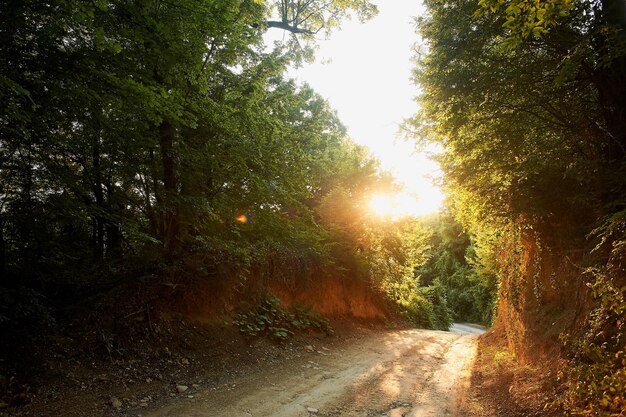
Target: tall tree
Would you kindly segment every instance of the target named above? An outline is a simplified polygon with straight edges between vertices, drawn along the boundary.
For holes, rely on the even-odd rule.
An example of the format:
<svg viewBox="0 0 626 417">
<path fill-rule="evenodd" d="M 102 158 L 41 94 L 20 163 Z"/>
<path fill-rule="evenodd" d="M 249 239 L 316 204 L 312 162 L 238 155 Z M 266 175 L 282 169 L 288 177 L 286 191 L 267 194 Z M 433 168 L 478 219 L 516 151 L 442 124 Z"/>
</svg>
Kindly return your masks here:
<svg viewBox="0 0 626 417">
<path fill-rule="evenodd" d="M 429 13 L 418 22 L 429 51 L 417 61 L 416 78 L 422 86 L 422 111 L 413 124 L 421 138 L 441 143 L 445 149 L 441 159 L 455 214 L 480 242 L 476 249 L 478 270 L 494 272 L 501 281 L 499 311 L 502 325 L 506 326 L 510 345 L 522 351 L 539 337 L 556 332 L 541 323 L 555 309 L 588 312 L 584 343 L 579 341 L 569 358 L 576 371 L 570 373 L 572 387 L 564 404 L 569 414 L 607 415 L 624 411 L 622 398 L 611 393 L 624 387 L 620 361 L 625 351 L 622 321 L 625 277 L 620 266 L 624 257 L 624 203 L 626 199 L 626 159 L 624 133 L 626 87 L 624 1 L 588 1 L 459 1 L 438 0 L 425 2 Z M 596 295 L 594 303 L 582 301 L 586 279 Z M 571 323 L 561 323 L 563 331 L 580 331 Z M 576 307 L 562 303 L 564 298 L 575 300 Z M 552 337 L 553 348 L 558 350 L 558 341 Z M 593 267 L 582 276 L 585 267 Z"/>
</svg>

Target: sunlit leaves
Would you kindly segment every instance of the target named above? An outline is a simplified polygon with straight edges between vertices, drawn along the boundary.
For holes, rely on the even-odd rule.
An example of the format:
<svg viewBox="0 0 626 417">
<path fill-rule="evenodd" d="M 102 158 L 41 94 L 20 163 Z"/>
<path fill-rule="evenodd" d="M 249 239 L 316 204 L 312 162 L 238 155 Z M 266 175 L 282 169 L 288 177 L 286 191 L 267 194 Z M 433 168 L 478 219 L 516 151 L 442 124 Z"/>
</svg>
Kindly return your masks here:
<svg viewBox="0 0 626 417">
<path fill-rule="evenodd" d="M 316 46 L 316 35 L 321 34 L 329 36 L 331 32 L 339 27 L 342 21 L 355 16 L 362 22 L 373 18 L 378 12 L 377 8 L 370 0 L 265 0 L 268 7 L 268 15 L 264 26 L 271 30 L 279 29 L 285 31 L 290 35 L 284 45 L 291 55 L 296 64 L 313 60 Z"/>
<path fill-rule="evenodd" d="M 565 17 L 573 8 L 573 0 L 479 0 L 477 14 L 484 13 L 496 13 L 500 12 L 504 13 L 505 21 L 502 26 L 508 30 L 508 35 L 503 43 L 510 47 L 516 46 L 523 41 L 532 37 L 538 37 L 548 32 L 551 27 L 557 24 L 559 18 Z"/>
<path fill-rule="evenodd" d="M 571 33 L 566 41 L 556 30 L 537 41 L 515 49 L 504 48 L 501 43 L 505 33 L 501 19 L 492 14 L 471 14 L 476 5 L 472 2 L 433 2 L 427 3 L 430 9 L 429 16 L 420 21 L 420 30 L 430 47 L 430 53 L 419 60 L 415 75 L 423 92 L 419 99 L 422 108 L 414 122 L 422 140 L 431 140 L 443 144 L 444 150 L 440 157 L 449 189 L 466 208 L 471 204 L 473 215 L 498 217 L 515 216 L 522 212 L 548 216 L 560 212 L 559 203 L 565 198 L 575 199 L 590 178 L 592 156 L 602 145 L 589 137 L 590 119 L 600 114 L 594 99 L 596 92 L 580 66 L 570 69 L 577 82 L 564 75 L 562 44 L 574 44 L 584 36 Z"/>
</svg>

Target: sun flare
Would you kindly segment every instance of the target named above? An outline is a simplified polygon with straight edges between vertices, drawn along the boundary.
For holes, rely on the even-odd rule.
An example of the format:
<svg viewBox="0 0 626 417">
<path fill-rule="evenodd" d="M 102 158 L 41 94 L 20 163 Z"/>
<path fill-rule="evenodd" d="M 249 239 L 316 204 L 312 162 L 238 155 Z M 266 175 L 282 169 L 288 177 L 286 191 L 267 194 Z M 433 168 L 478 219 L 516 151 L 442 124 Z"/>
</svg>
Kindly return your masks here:
<svg viewBox="0 0 626 417">
<path fill-rule="evenodd" d="M 394 210 L 394 206 L 392 201 L 389 195 L 378 194 L 372 196 L 369 205 L 371 210 L 377 215 L 383 217 L 392 214 Z"/>
<path fill-rule="evenodd" d="M 426 194 L 418 196 L 418 194 L 402 191 L 394 193 L 382 193 L 371 195 L 369 202 L 369 209 L 378 217 L 395 220 L 407 217 L 417 217 L 437 211 L 441 204 L 441 196 L 438 192 L 431 195 Z"/>
</svg>

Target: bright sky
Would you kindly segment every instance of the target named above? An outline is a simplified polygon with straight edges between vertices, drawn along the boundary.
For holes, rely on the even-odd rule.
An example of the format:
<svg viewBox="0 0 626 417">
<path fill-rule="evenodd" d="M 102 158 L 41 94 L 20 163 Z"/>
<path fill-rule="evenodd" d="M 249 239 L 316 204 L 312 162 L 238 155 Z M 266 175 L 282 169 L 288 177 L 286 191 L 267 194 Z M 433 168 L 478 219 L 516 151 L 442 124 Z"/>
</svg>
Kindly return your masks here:
<svg viewBox="0 0 626 417">
<path fill-rule="evenodd" d="M 401 198 L 393 198 L 384 205 L 395 215 L 412 214 L 417 216 L 439 210 L 443 198 L 440 190 L 432 184 L 432 177 L 439 175 L 438 166 L 424 154 L 415 154 L 413 143 L 408 143 L 399 138 L 398 127 L 404 119 L 416 114 L 417 106 L 414 100 L 418 90 L 411 82 L 413 44 L 418 40 L 412 18 L 421 14 L 424 6 L 418 0 L 386 0 L 378 2 L 379 15 L 363 25 L 356 19 L 344 22 L 340 31 L 335 31 L 328 40 L 320 39 L 315 63 L 290 71 L 290 76 L 311 85 L 316 91 L 328 100 L 348 129 L 349 136 L 356 142 L 367 146 L 380 161 L 383 169 L 391 172 L 398 182 L 404 185 L 405 191 Z M 381 197 L 377 195 L 378 203 L 379 207 Z"/>
</svg>

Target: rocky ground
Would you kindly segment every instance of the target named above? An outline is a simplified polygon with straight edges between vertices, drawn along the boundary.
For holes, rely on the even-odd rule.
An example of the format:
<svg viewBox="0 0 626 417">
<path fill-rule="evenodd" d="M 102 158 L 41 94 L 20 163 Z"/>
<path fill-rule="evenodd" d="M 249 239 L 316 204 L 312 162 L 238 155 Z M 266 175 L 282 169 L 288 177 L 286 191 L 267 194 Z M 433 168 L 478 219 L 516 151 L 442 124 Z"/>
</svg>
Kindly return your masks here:
<svg viewBox="0 0 626 417">
<path fill-rule="evenodd" d="M 202 390 L 231 385 L 239 377 L 275 367 L 305 355 L 315 355 L 304 348 L 322 341 L 330 346 L 344 342 L 348 336 L 329 337 L 321 334 L 302 334 L 285 343 L 277 344 L 265 338 L 250 339 L 241 335 L 232 323 L 204 325 L 177 318 L 159 321 L 158 338 L 139 339 L 122 347 L 111 341 L 103 341 L 96 350 L 92 341 L 86 345 L 93 349 L 85 350 L 79 337 L 57 337 L 49 342 L 49 349 L 44 351 L 40 348 L 34 350 L 33 361 L 37 363 L 33 376 L 26 383 L 24 376 L 8 377 L 3 385 L 4 391 L 0 405 L 0 416 L 39 417 L 137 416 L 177 401 L 186 401 Z"/>
</svg>

